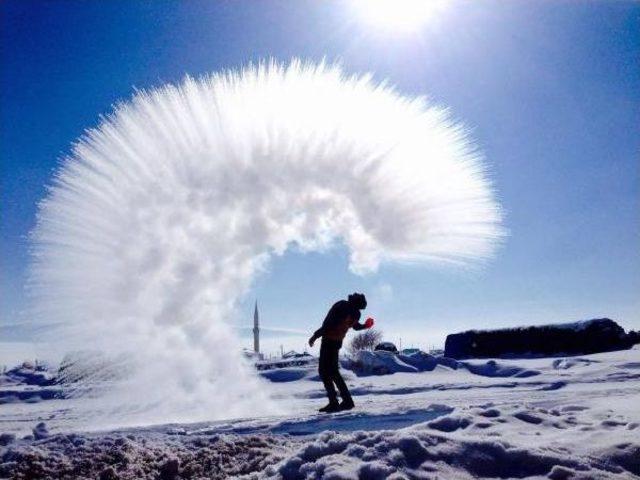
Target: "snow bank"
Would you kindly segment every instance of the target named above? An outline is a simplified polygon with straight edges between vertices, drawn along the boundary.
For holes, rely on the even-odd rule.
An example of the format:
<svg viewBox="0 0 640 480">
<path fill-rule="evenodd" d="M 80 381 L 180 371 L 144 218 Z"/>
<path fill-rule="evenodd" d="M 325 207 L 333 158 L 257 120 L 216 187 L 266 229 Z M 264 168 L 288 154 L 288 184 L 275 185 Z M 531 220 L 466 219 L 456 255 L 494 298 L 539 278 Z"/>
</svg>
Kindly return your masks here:
<svg viewBox="0 0 640 480">
<path fill-rule="evenodd" d="M 34 403 L 55 398 L 60 398 L 62 395 L 61 387 L 55 385 L 55 376 L 44 366 L 40 365 L 36 366 L 26 362 L 1 374 L 0 375 L 0 405 L 14 403 Z"/>
<path fill-rule="evenodd" d="M 54 384 L 54 376 L 45 366 L 35 366 L 26 362 L 21 365 L 10 369 L 0 375 L 0 387 L 4 387 L 10 385 L 23 385 L 46 386 Z"/>
<path fill-rule="evenodd" d="M 264 378 L 273 382 L 288 382 L 300 380 L 312 374 L 311 370 L 309 368 L 299 367 L 288 367 L 290 368 L 273 369 L 260 372 L 260 375 Z"/>
<path fill-rule="evenodd" d="M 187 436 L 157 435 L 147 433 L 121 433 L 93 436 L 74 434 L 58 435 L 37 441 L 16 441 L 0 449 L 0 478 L 32 479 L 93 478 L 103 480 L 168 480 L 190 478 L 236 478 L 244 474 L 263 471 L 270 465 L 284 458 L 284 447 L 288 445 L 287 439 L 254 435 L 248 436 L 215 435 L 209 436 Z"/>
<path fill-rule="evenodd" d="M 625 442 L 611 447 L 596 449 L 591 453 L 582 456 L 568 455 L 566 449 L 518 444 L 499 438 L 447 435 L 441 434 L 437 431 L 450 433 L 474 427 L 475 417 L 451 415 L 413 428 L 394 431 L 355 432 L 351 434 L 326 432 L 299 448 L 290 456 L 261 474 L 253 474 L 251 478 L 279 478 L 286 479 L 313 478 L 330 478 L 335 480 L 429 478 L 454 478 L 458 479 L 487 478 L 522 478 L 535 477 L 585 479 L 625 479 L 640 474 L 640 448 L 637 443 Z M 487 428 L 484 423 L 478 422 L 479 428 Z"/>
<path fill-rule="evenodd" d="M 353 358 L 350 357 L 343 359 L 341 363 L 343 367 L 353 371 L 358 375 L 380 375 L 401 372 L 416 372 L 420 371 L 417 367 L 406 363 L 394 353 L 383 351 L 358 351 Z"/>
<path fill-rule="evenodd" d="M 489 377 L 508 377 L 525 378 L 538 375 L 541 373 L 537 370 L 529 369 L 517 366 L 501 364 L 492 359 L 484 363 L 478 364 L 467 362 L 459 362 L 460 366 L 465 368 L 474 374 Z"/>
<path fill-rule="evenodd" d="M 640 448 L 637 442 L 623 439 L 613 444 L 598 445 L 582 454 L 569 454 L 566 448 L 549 447 L 495 437 L 473 435 L 474 428 L 484 428 L 487 418 L 497 426 L 501 417 L 465 411 L 412 427 L 398 430 L 358 431 L 348 433 L 324 432 L 310 438 L 258 434 L 240 435 L 214 433 L 193 435 L 136 430 L 98 435 L 75 434 L 46 436 L 40 440 L 9 440 L 0 450 L 0 478 L 76 478 L 173 480 L 190 478 L 305 479 L 361 480 L 424 478 L 445 478 L 468 479 L 482 478 L 617 479 L 629 479 L 640 474 Z M 531 429 L 544 428 L 544 422 L 540 422 Z M 515 417 L 509 415 L 509 422 L 516 422 Z M 538 412 L 542 416 L 552 416 Z"/>
<path fill-rule="evenodd" d="M 355 356 L 344 359 L 342 363 L 343 367 L 353 371 L 359 376 L 382 375 L 404 372 L 415 373 L 419 372 L 432 371 L 439 366 L 454 370 L 464 369 L 478 376 L 490 377 L 505 377 L 526 378 L 541 374 L 538 370 L 512 365 L 499 363 L 493 360 L 482 363 L 463 362 L 447 357 L 436 357 L 421 351 L 406 355 L 382 351 L 358 351 Z"/>
</svg>

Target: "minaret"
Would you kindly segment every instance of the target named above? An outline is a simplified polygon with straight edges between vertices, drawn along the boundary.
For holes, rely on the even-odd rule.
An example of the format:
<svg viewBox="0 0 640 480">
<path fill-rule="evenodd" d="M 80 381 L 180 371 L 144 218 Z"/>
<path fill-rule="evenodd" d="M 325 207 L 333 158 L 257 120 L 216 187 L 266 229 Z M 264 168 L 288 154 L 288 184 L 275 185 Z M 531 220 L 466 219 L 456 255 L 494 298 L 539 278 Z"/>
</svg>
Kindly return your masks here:
<svg viewBox="0 0 640 480">
<path fill-rule="evenodd" d="M 259 316 L 257 304 L 257 300 L 256 299 L 254 310 L 254 326 L 253 330 L 254 338 L 254 352 L 257 354 L 261 353 L 260 352 L 259 335 Z"/>
</svg>

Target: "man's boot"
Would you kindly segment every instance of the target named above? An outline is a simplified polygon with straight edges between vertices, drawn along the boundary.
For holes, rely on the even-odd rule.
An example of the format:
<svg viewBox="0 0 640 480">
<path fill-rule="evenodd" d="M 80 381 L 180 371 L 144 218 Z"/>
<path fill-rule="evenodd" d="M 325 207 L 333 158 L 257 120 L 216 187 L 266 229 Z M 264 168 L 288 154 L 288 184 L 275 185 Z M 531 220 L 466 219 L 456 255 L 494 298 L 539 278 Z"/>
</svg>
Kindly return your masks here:
<svg viewBox="0 0 640 480">
<path fill-rule="evenodd" d="M 319 409 L 319 412 L 326 413 L 331 413 L 335 412 L 340 411 L 340 405 L 337 401 L 330 401 L 329 404 L 324 407 Z"/>
<path fill-rule="evenodd" d="M 353 401 L 352 398 L 349 397 L 345 399 L 339 404 L 339 410 L 342 411 L 354 409 L 355 405 Z"/>
</svg>

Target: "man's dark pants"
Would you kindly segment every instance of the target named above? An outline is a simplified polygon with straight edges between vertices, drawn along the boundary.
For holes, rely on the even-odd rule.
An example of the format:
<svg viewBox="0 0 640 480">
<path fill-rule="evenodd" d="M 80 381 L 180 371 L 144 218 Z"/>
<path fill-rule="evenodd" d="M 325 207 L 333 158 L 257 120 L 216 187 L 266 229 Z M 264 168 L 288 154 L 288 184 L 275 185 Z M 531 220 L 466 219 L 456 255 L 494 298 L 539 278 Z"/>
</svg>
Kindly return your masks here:
<svg viewBox="0 0 640 480">
<path fill-rule="evenodd" d="M 351 396 L 346 384 L 339 371 L 339 351 L 343 342 L 323 338 L 321 343 L 319 363 L 319 375 L 324 384 L 330 403 L 337 403 L 337 393 L 334 384 L 337 386 L 343 401 L 351 401 Z"/>
</svg>

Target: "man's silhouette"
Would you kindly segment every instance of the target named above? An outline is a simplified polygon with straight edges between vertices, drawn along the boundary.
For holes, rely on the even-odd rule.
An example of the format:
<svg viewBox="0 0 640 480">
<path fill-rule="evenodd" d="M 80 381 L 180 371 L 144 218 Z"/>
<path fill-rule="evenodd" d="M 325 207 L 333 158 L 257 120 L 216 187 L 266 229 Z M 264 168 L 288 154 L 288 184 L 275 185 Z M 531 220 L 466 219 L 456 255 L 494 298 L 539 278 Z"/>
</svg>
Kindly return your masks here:
<svg viewBox="0 0 640 480">
<path fill-rule="evenodd" d="M 317 339 L 322 337 L 319 362 L 319 373 L 327 393 L 329 404 L 319 410 L 323 412 L 334 412 L 352 409 L 354 405 L 351 395 L 339 371 L 339 352 L 344 338 L 349 328 L 360 330 L 372 327 L 373 321 L 369 319 L 363 324 L 359 324 L 362 309 L 366 308 L 367 302 L 364 294 L 354 293 L 348 296 L 348 300 L 340 300 L 331 307 L 322 325 L 308 341 L 311 347 Z M 342 401 L 338 403 L 337 394 L 334 384 L 338 387 Z"/>
</svg>

